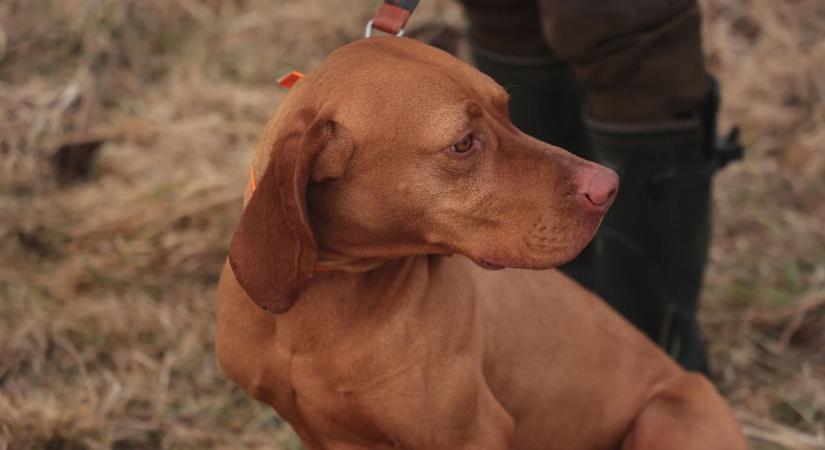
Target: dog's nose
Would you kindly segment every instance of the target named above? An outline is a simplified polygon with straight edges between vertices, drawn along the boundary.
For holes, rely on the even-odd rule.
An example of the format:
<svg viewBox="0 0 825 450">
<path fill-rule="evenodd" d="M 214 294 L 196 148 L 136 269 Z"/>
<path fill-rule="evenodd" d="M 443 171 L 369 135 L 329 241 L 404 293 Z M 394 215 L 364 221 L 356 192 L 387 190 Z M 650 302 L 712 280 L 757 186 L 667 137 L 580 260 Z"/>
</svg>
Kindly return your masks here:
<svg viewBox="0 0 825 450">
<path fill-rule="evenodd" d="M 617 193 L 619 182 L 619 178 L 615 171 L 605 167 L 598 166 L 588 171 L 585 176 L 578 196 L 583 207 L 594 212 L 603 212 L 607 210 L 615 199 Z"/>
</svg>

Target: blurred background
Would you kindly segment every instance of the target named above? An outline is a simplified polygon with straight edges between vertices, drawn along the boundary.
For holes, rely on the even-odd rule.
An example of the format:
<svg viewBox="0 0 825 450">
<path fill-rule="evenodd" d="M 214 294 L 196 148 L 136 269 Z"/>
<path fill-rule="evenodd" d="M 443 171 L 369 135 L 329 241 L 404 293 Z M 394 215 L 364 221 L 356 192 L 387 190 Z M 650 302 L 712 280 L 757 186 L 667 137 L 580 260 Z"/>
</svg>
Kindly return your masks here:
<svg viewBox="0 0 825 450">
<path fill-rule="evenodd" d="M 275 80 L 289 70 L 311 71 L 332 50 L 359 37 L 379 1 L 312 0 L 0 0 L 0 449 L 299 449 L 298 441 L 271 409 L 257 404 L 220 374 L 212 351 L 214 291 L 230 238 L 239 215 L 251 151 L 267 119 L 285 93 Z M 755 449 L 825 449 L 825 188 L 825 3 L 820 0 L 703 0 L 705 50 L 710 69 L 723 82 L 723 128 L 739 123 L 747 150 L 745 161 L 730 166 L 716 178 L 714 239 L 700 319 L 711 346 L 714 381 L 734 407 Z M 407 28 L 417 39 L 461 50 L 464 20 L 457 4 L 447 0 L 423 0 Z"/>
</svg>

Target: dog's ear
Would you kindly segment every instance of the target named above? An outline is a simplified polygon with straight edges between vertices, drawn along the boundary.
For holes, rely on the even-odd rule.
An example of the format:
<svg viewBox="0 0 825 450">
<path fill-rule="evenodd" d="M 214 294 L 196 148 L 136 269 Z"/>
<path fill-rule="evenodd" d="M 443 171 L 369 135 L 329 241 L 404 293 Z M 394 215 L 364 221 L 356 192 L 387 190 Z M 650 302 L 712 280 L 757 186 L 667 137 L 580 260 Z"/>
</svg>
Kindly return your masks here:
<svg viewBox="0 0 825 450">
<path fill-rule="evenodd" d="M 344 175 L 352 153 L 352 142 L 347 132 L 332 120 L 316 118 L 308 128 L 305 124 L 309 121 L 304 121 L 277 139 L 272 149 L 269 163 L 245 209 L 230 245 L 229 262 L 240 285 L 254 302 L 262 308 L 273 313 L 285 313 L 297 298 L 307 287 L 313 275 L 318 255 L 318 247 L 309 220 L 306 203 L 306 191 L 310 180 L 317 182 Z"/>
</svg>

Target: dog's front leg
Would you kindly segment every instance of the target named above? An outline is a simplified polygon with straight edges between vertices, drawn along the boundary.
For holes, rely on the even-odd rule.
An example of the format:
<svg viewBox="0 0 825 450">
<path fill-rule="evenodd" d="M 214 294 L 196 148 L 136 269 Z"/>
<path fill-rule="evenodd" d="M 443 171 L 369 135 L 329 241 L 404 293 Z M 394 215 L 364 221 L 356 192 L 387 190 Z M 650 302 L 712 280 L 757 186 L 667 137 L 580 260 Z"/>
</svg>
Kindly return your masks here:
<svg viewBox="0 0 825 450">
<path fill-rule="evenodd" d="M 666 383 L 660 391 L 654 395 L 637 417 L 623 441 L 622 450 L 744 450 L 748 448 L 739 428 L 738 423 L 729 408 L 706 378 L 697 374 L 684 374 Z"/>
<path fill-rule="evenodd" d="M 508 450 L 515 426 L 514 420 L 498 402 L 482 380 L 481 384 L 469 383 L 459 387 L 463 392 L 459 395 L 463 401 L 456 403 L 438 401 L 449 399 L 455 391 L 448 393 L 438 399 L 418 399 L 425 400 L 415 404 L 402 401 L 393 405 L 392 410 L 384 410 L 377 422 L 384 431 L 370 443 L 359 442 L 338 438 L 324 438 L 319 445 L 312 445 L 307 441 L 303 441 L 309 450 L 392 450 L 396 449 L 413 450 Z M 476 391 L 469 396 L 465 396 L 472 389 Z"/>
<path fill-rule="evenodd" d="M 393 389 L 394 394 L 385 396 L 394 400 L 390 403 L 382 403 L 372 407 L 377 428 L 383 431 L 386 441 L 393 443 L 385 448 L 400 448 L 410 450 L 507 450 L 515 430 L 515 421 L 494 396 L 475 361 L 469 358 L 455 357 L 418 371 Z"/>
<path fill-rule="evenodd" d="M 515 421 L 494 396 L 479 370 L 475 375 L 462 386 L 455 386 L 456 390 L 464 393 L 454 396 L 448 395 L 442 398 L 453 399 L 448 403 L 434 408 L 431 412 L 442 416 L 443 425 L 437 428 L 442 431 L 429 443 L 421 443 L 410 447 L 416 449 L 504 450 L 510 449 L 510 443 L 515 430 Z"/>
<path fill-rule="evenodd" d="M 473 438 L 467 445 L 461 448 L 469 450 L 504 450 L 510 448 L 510 442 L 515 430 L 515 424 L 514 420 L 493 395 L 486 383 L 482 382 L 479 392 L 479 404 L 477 416 L 474 426 Z"/>
</svg>

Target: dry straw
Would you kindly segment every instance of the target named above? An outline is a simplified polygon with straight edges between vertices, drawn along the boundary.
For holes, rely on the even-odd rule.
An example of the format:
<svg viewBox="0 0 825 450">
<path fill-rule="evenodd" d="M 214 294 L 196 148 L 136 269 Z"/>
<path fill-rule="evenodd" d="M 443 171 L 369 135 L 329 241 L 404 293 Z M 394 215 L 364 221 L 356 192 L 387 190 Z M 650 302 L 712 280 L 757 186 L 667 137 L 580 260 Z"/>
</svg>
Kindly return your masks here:
<svg viewBox="0 0 825 450">
<path fill-rule="evenodd" d="M 283 94 L 274 80 L 289 69 L 310 70 L 331 50 L 357 37 L 374 4 L 339 0 L 7 0 L 0 2 L 0 449 L 112 449 L 299 448 L 294 436 L 269 409 L 257 405 L 222 377 L 212 354 L 214 288 L 240 207 L 250 151 L 264 122 Z M 736 408 L 756 448 L 825 449 L 825 201 L 825 7 L 820 0 L 704 0 L 707 60 L 725 87 L 724 120 L 742 125 L 749 156 L 717 178 L 715 236 L 702 317 L 711 345 L 717 383 Z M 54 154 L 63 147 L 92 143 L 99 146 L 87 180 L 60 183 L 53 169 Z M 430 23 L 464 26 L 456 4 L 444 0 L 422 2 L 411 27 Z"/>
</svg>

